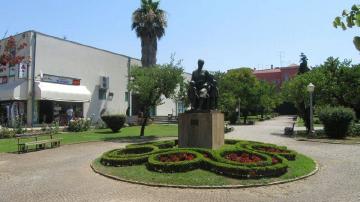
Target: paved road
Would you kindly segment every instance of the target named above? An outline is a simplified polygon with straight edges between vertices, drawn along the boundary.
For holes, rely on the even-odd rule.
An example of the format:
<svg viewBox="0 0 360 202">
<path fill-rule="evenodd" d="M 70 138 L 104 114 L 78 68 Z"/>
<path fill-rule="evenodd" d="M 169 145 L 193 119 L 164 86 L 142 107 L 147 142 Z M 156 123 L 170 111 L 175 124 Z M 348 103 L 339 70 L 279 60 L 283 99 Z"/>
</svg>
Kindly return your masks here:
<svg viewBox="0 0 360 202">
<path fill-rule="evenodd" d="M 210 190 L 182 189 L 149 187 L 120 182 L 109 179 L 94 173 L 89 166 L 90 162 L 104 152 L 113 148 L 123 147 L 126 143 L 106 142 L 89 143 L 78 145 L 63 146 L 59 148 L 20 155 L 14 154 L 0 154 L 0 201 L 114 201 L 245 201 L 347 201 L 360 201 L 360 145 L 338 145 L 309 142 L 301 142 L 293 139 L 280 136 L 285 126 L 290 125 L 290 117 L 279 117 L 275 119 L 260 123 L 254 126 L 237 126 L 234 131 L 227 135 L 227 138 L 247 139 L 274 143 L 287 146 L 312 157 L 320 163 L 321 170 L 315 175 L 304 180 L 280 185 L 254 188 L 219 190 Z"/>
</svg>

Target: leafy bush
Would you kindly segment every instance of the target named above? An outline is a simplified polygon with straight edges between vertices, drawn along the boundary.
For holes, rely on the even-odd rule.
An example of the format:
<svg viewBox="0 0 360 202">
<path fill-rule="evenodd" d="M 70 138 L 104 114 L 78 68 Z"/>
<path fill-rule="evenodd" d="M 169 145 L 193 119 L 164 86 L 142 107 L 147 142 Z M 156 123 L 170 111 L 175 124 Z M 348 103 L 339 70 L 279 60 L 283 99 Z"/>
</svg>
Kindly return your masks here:
<svg viewBox="0 0 360 202">
<path fill-rule="evenodd" d="M 136 145 L 138 146 L 132 145 L 134 146 L 124 149 L 118 149 L 112 150 L 103 154 L 101 158 L 101 162 L 103 165 L 112 166 L 126 166 L 142 164 L 148 161 L 148 159 L 149 155 L 153 154 L 159 151 L 158 147 L 150 145 Z"/>
<path fill-rule="evenodd" d="M 320 121 L 324 124 L 324 130 L 326 135 L 331 138 L 345 138 L 348 134 L 350 125 L 355 116 L 355 114 L 353 110 L 349 108 L 341 107 L 331 107 L 327 106 L 327 107 L 322 108 L 319 113 L 319 117 Z"/>
<path fill-rule="evenodd" d="M 159 154 L 154 154 L 149 157 L 148 162 L 146 165 L 148 169 L 153 171 L 170 173 L 179 172 L 185 172 L 199 168 L 200 168 L 202 162 L 203 156 L 199 153 L 194 151 L 183 149 L 177 149 L 172 151 L 157 153 Z M 185 161 L 171 162 L 162 162 L 159 160 L 159 156 L 162 155 L 167 155 L 176 154 L 179 153 L 188 153 L 193 155 L 196 157 L 192 160 Z"/>
<path fill-rule="evenodd" d="M 288 151 L 287 147 L 274 145 L 275 144 L 265 144 L 263 143 L 259 144 L 250 144 L 245 147 L 258 152 L 270 155 L 275 155 L 273 154 L 279 155 L 285 158 L 290 161 L 296 160 L 295 159 L 297 154 L 295 151 L 289 150 Z"/>
<path fill-rule="evenodd" d="M 350 130 L 350 134 L 353 136 L 360 136 L 360 124 L 353 123 L 351 126 Z"/>
<path fill-rule="evenodd" d="M 11 138 L 15 136 L 15 132 L 6 127 L 1 127 L 0 125 L 0 139 L 7 138 Z"/>
<path fill-rule="evenodd" d="M 101 116 L 101 118 L 106 124 L 114 133 L 117 132 L 123 127 L 126 120 L 126 116 L 124 115 L 105 115 Z"/>
<path fill-rule="evenodd" d="M 16 115 L 15 120 L 14 130 L 16 134 L 22 134 L 26 132 L 26 128 L 24 128 L 24 117 L 22 116 L 17 116 Z"/>
<path fill-rule="evenodd" d="M 78 118 L 80 119 L 76 119 L 70 120 L 68 127 L 68 131 L 75 132 L 81 132 L 89 130 L 91 125 L 91 120 L 88 118 Z"/>
</svg>

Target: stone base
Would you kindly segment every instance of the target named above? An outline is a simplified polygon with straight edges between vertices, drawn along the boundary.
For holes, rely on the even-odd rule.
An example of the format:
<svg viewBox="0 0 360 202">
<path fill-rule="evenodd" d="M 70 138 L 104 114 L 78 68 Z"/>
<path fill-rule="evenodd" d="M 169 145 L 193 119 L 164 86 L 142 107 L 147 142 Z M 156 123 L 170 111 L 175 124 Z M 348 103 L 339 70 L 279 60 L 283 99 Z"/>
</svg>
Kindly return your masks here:
<svg viewBox="0 0 360 202">
<path fill-rule="evenodd" d="M 200 148 L 217 149 L 221 147 L 224 143 L 224 114 L 218 111 L 209 111 L 207 112 L 196 112 L 184 113 L 179 115 L 178 139 L 179 147 L 182 148 L 186 148 L 191 147 Z"/>
</svg>

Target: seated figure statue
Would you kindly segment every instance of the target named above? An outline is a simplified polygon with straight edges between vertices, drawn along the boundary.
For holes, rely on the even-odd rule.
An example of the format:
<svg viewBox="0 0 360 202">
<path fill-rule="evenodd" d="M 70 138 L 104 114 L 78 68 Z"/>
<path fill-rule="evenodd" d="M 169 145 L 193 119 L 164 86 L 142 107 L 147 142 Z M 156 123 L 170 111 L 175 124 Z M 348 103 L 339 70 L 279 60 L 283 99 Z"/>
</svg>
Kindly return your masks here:
<svg viewBox="0 0 360 202">
<path fill-rule="evenodd" d="M 203 69 L 204 61 L 200 59 L 198 61 L 198 69 L 194 71 L 193 71 L 188 91 L 188 95 L 191 105 L 191 109 L 194 110 L 206 110 L 215 109 L 217 104 L 217 100 L 218 92 L 216 85 L 216 81 L 213 77 L 208 71 L 204 70 Z"/>
</svg>

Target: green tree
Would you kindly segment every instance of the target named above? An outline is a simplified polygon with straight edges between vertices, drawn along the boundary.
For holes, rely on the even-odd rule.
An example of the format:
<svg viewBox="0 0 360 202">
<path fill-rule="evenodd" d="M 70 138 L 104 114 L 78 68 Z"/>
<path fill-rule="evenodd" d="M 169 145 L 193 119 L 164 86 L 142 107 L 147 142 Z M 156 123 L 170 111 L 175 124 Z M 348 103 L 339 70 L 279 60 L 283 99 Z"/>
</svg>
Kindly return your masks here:
<svg viewBox="0 0 360 202">
<path fill-rule="evenodd" d="M 150 113 L 150 109 L 162 104 L 162 95 L 166 98 L 170 98 L 176 95 L 176 89 L 179 85 L 184 79 L 182 75 L 183 69 L 177 63 L 176 65 L 173 61 L 168 64 L 151 66 L 147 68 L 137 67 L 132 68 L 130 75 L 132 79 L 131 80 L 128 87 L 130 91 L 132 91 L 139 95 L 139 102 L 142 107 L 143 117 L 142 128 L 141 126 L 140 136 L 144 136 L 145 127 L 147 123 Z"/>
<path fill-rule="evenodd" d="M 303 53 L 301 53 L 300 58 L 300 64 L 298 74 L 302 74 L 307 72 L 311 70 L 309 68 L 308 66 L 308 62 L 307 64 L 308 59 L 306 55 Z"/>
<path fill-rule="evenodd" d="M 157 44 L 157 40 L 162 38 L 165 34 L 165 29 L 167 26 L 167 21 L 165 12 L 159 8 L 159 1 L 147 0 L 141 0 L 141 7 L 137 9 L 133 12 L 132 19 L 132 28 L 136 33 L 141 40 L 142 56 L 141 61 L 143 67 L 149 67 L 156 64 Z"/>
<path fill-rule="evenodd" d="M 351 28 L 354 26 L 360 27 L 360 5 L 353 5 L 350 11 L 344 10 L 343 11 L 341 16 L 337 16 L 334 20 L 333 22 L 333 26 L 336 28 L 340 27 L 344 30 L 348 29 L 346 28 Z M 359 36 L 355 36 L 353 40 L 354 46 L 355 44 L 356 49 L 360 51 L 360 38 Z"/>
<path fill-rule="evenodd" d="M 228 117 L 233 116 L 239 100 L 240 98 L 240 103 L 241 111 L 244 117 L 244 123 L 246 123 L 250 111 L 255 111 L 257 106 L 258 100 L 257 91 L 259 82 L 253 74 L 251 68 L 241 68 L 230 70 L 224 74 L 219 81 L 219 90 L 220 94 L 219 99 L 219 107 Z"/>
<path fill-rule="evenodd" d="M 257 88 L 258 97 L 259 101 L 257 102 L 258 104 L 258 112 L 260 113 L 261 117 L 262 119 L 264 115 L 264 114 L 271 113 L 280 103 L 281 99 L 279 93 L 280 92 L 277 92 L 276 86 L 265 81 L 259 81 L 258 90 Z"/>
<path fill-rule="evenodd" d="M 298 115 L 304 119 L 305 125 L 309 130 L 309 94 L 306 89 L 307 85 L 312 82 L 315 85 L 314 98 L 314 103 L 318 106 L 328 105 L 335 106 L 339 106 L 339 105 L 353 108 L 356 111 L 358 118 L 360 114 L 360 65 L 351 65 L 351 61 L 347 60 L 341 61 L 337 58 L 329 57 L 323 64 L 304 74 L 299 75 L 287 82 L 282 87 L 282 95 L 284 96 L 284 100 L 293 102 L 298 111 Z"/>
</svg>

